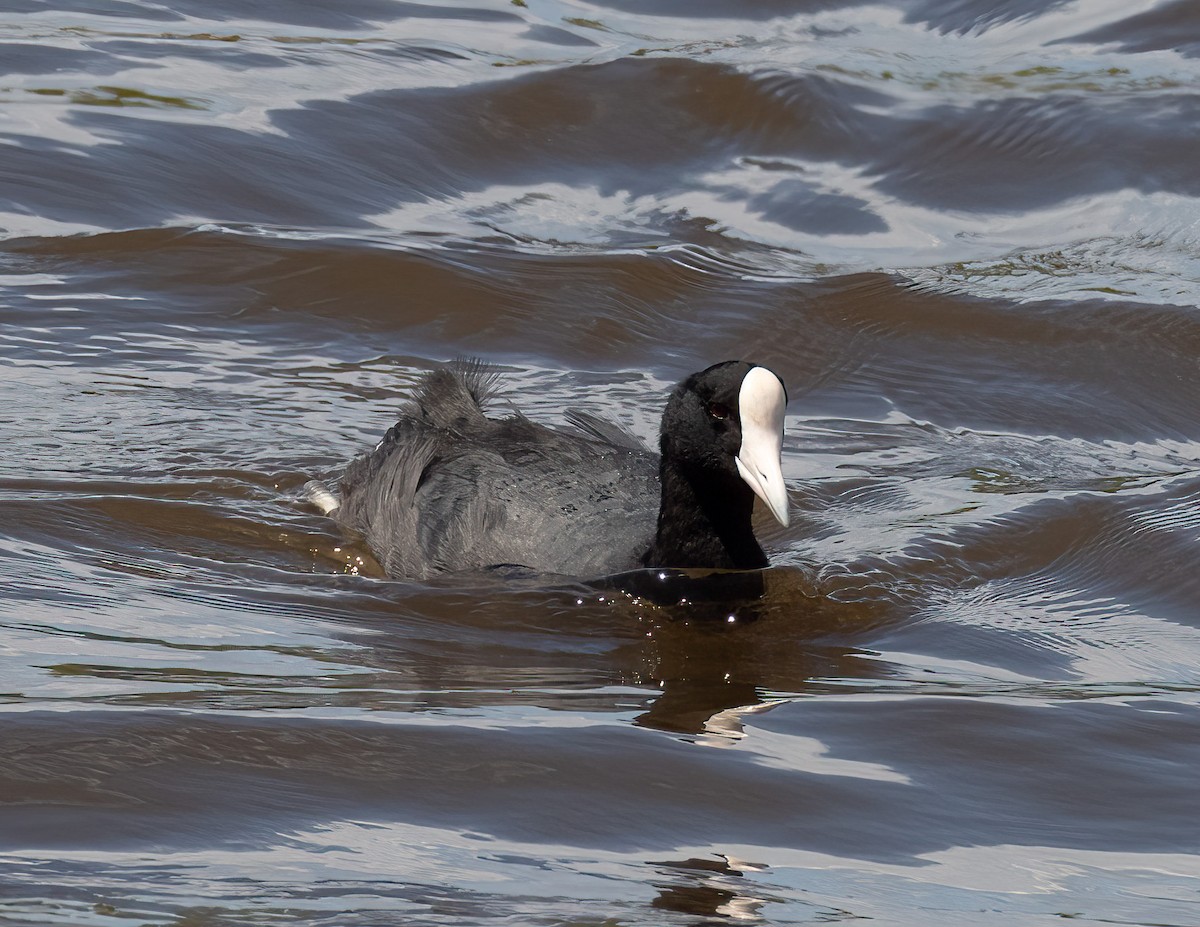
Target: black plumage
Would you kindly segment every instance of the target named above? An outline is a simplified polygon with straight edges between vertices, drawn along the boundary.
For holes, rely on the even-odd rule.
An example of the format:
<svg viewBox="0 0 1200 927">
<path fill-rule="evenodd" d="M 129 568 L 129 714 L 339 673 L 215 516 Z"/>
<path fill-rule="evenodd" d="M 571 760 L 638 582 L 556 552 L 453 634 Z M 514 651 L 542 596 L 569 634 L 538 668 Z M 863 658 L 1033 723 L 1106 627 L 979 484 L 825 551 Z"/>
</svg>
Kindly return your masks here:
<svg viewBox="0 0 1200 927">
<path fill-rule="evenodd" d="M 362 534 L 389 576 L 423 579 L 433 574 L 514 565 L 541 572 L 579 576 L 599 576 L 640 567 L 760 568 L 768 562 L 750 526 L 755 491 L 786 524 L 786 502 L 778 461 L 784 392 L 780 380 L 764 368 L 732 360 L 688 377 L 671 393 L 663 418 L 659 457 L 614 426 L 584 414 L 569 416 L 573 429 L 556 429 L 535 423 L 519 414 L 493 419 L 484 413 L 495 375 L 478 362 L 459 362 L 425 375 L 414 398 L 377 446 L 348 465 L 335 495 L 311 483 L 310 498 L 345 526 Z M 742 420 L 757 415 L 747 403 L 749 393 L 765 393 L 773 404 L 767 417 L 776 442 L 760 455 L 765 475 L 745 476 Z M 772 484 L 770 491 L 751 488 L 755 482 Z"/>
</svg>

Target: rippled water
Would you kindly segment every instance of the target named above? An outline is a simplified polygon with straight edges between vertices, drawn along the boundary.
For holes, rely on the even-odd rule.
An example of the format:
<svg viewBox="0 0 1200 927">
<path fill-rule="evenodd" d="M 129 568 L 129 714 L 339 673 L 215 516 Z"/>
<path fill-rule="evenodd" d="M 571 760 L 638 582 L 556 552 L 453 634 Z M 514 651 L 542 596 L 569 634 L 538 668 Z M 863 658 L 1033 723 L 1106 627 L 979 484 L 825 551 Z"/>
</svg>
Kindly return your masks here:
<svg viewBox="0 0 1200 927">
<path fill-rule="evenodd" d="M 1200 212 L 1200 19 L 1191 0 L 900 0 L 871 6 L 851 0 L 482 0 L 477 5 L 370 0 L 233 3 L 225 0 L 6 0 L 0 18 L 0 916 L 4 924 L 663 925 L 873 922 L 892 925 L 1200 924 Z M 751 357 L 780 371 L 792 395 L 783 459 L 795 513 L 789 530 L 760 523 L 773 563 L 762 600 L 732 623 L 568 583 L 447 578 L 427 585 L 378 579 L 366 551 L 296 499 L 300 486 L 378 440 L 419 373 L 457 355 L 479 355 L 503 368 L 507 401 L 550 423 L 572 406 L 609 416 L 651 441 L 665 390 L 682 375 L 725 357 Z"/>
</svg>

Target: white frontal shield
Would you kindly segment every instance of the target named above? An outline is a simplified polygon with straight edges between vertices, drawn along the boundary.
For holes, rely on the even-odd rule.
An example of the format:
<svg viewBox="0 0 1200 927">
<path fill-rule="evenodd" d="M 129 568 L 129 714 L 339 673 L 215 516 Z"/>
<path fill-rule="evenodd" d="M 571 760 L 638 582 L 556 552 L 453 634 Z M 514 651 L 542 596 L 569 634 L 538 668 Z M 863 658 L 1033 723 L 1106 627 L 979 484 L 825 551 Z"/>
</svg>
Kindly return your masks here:
<svg viewBox="0 0 1200 927">
<path fill-rule="evenodd" d="M 782 384 L 776 375 L 763 367 L 754 367 L 745 375 L 739 394 L 739 410 L 742 432 L 742 444 L 736 459 L 737 468 L 741 477 L 767 506 L 778 521 L 785 526 L 789 525 L 788 498 L 781 469 L 781 453 L 786 395 Z"/>
</svg>

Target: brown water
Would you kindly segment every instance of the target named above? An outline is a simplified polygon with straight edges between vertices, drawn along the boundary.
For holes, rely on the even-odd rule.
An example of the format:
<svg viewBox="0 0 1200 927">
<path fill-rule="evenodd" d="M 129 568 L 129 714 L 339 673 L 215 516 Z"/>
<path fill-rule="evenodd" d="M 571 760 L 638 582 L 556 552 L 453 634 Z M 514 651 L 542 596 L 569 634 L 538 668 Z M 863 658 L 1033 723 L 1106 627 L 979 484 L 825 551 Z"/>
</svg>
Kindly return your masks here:
<svg viewBox="0 0 1200 927">
<path fill-rule="evenodd" d="M 684 925 L 858 922 L 898 925 L 1200 924 L 1200 18 L 1192 0 L 899 0 L 872 6 L 850 0 L 481 0 L 471 3 L 172 0 L 4 0 L 0 31 L 0 923 L 26 925 Z M 763 600 L 732 623 L 564 582 L 449 580 L 425 585 L 372 578 L 364 551 L 295 499 L 299 487 L 377 440 L 418 373 L 463 353 L 500 364 L 510 402 L 549 423 L 571 405 L 612 417 L 652 441 L 665 389 L 681 375 L 725 357 L 748 357 L 778 369 L 792 393 L 783 462 L 795 510 L 791 529 L 762 528 L 773 563 Z"/>
</svg>

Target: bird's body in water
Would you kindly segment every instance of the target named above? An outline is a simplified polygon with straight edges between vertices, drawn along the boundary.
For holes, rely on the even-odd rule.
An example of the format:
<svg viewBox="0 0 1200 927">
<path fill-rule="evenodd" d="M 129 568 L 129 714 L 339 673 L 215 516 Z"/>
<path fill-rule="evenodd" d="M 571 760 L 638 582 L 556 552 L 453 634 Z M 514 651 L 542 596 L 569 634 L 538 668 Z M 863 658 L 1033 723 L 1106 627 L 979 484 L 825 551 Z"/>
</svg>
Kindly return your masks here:
<svg viewBox="0 0 1200 927">
<path fill-rule="evenodd" d="M 539 572 L 591 578 L 642 567 L 754 569 L 768 564 L 750 526 L 754 495 L 758 494 L 782 523 L 787 524 L 787 499 L 779 461 L 786 396 L 781 380 L 767 368 L 731 360 L 686 378 L 672 393 L 664 413 L 659 456 L 649 452 L 615 426 L 584 415 L 569 416 L 574 430 L 548 428 L 518 414 L 494 419 L 483 412 L 495 377 L 480 363 L 461 362 L 428 374 L 396 423 L 373 450 L 350 462 L 335 494 L 319 484 L 309 483 L 309 499 L 341 523 L 362 535 L 388 575 L 398 578 L 425 578 L 438 573 L 516 566 Z"/>
</svg>

